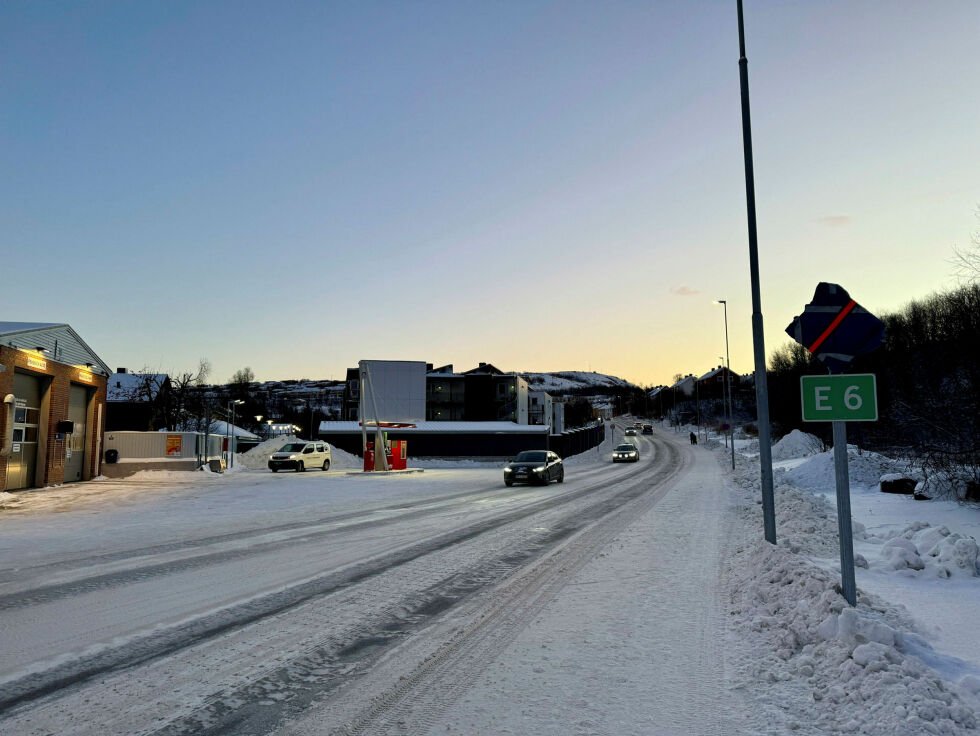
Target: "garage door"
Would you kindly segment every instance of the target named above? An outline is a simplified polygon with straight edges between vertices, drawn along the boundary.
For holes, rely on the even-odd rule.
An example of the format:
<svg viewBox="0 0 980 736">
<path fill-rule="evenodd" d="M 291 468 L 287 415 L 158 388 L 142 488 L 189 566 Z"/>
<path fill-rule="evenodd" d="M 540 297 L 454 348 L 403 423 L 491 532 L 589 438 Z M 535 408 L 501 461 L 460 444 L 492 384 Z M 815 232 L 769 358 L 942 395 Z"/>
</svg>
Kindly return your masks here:
<svg viewBox="0 0 980 736">
<path fill-rule="evenodd" d="M 65 438 L 66 445 L 65 474 L 64 481 L 69 482 L 82 480 L 85 457 L 87 408 L 89 391 L 86 387 L 72 384 L 70 388 L 68 414 L 68 420 L 74 422 L 74 433 Z"/>
</svg>

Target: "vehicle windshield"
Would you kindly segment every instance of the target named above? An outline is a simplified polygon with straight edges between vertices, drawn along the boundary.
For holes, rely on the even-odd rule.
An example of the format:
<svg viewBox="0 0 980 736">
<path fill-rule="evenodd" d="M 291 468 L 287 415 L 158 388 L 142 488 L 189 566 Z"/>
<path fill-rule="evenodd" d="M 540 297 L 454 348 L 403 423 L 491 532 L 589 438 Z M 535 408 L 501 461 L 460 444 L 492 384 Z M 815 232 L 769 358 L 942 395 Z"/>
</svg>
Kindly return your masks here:
<svg viewBox="0 0 980 736">
<path fill-rule="evenodd" d="M 282 452 L 298 452 L 302 451 L 306 447 L 305 443 L 289 443 L 281 448 L 279 451 Z"/>
<path fill-rule="evenodd" d="M 547 456 L 545 451 L 522 451 L 515 457 L 514 462 L 545 462 Z"/>
<path fill-rule="evenodd" d="M 618 452 L 624 452 L 635 451 L 635 446 L 628 444 L 624 444 L 617 447 L 616 450 Z"/>
</svg>

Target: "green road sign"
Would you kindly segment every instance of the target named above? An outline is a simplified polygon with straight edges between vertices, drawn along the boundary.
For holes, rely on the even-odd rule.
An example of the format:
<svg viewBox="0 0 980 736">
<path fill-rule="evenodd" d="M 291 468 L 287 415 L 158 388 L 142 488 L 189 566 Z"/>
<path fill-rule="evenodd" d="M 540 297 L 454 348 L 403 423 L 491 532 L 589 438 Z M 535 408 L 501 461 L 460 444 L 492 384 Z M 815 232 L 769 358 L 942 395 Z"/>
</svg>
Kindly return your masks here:
<svg viewBox="0 0 980 736">
<path fill-rule="evenodd" d="M 877 421 L 876 383 L 874 374 L 801 376 L 802 421 Z"/>
</svg>

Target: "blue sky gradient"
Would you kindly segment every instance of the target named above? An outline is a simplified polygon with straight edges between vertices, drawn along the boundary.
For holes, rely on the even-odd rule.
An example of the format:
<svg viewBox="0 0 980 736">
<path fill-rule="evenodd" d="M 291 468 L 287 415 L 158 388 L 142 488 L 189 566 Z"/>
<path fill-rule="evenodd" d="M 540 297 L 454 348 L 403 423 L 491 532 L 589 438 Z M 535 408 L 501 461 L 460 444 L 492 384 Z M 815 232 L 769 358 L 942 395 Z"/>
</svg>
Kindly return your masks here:
<svg viewBox="0 0 980 736">
<path fill-rule="evenodd" d="M 728 298 L 734 369 L 751 371 L 751 333 L 734 2 L 520 2 L 4 3 L 0 8 L 0 221 L 1 319 L 68 322 L 112 365 L 182 371 L 207 356 L 219 381 L 246 364 L 261 378 L 338 377 L 360 358 L 420 359 L 468 368 L 485 359 L 507 370 L 599 370 L 645 384 L 667 382 L 674 373 L 707 371 L 725 350 L 721 310 L 710 300 Z M 950 249 L 968 243 L 980 197 L 979 3 L 973 2 L 749 2 L 746 17 L 767 348 L 771 351 L 820 280 L 839 281 L 866 307 L 883 311 L 951 285 Z"/>
</svg>

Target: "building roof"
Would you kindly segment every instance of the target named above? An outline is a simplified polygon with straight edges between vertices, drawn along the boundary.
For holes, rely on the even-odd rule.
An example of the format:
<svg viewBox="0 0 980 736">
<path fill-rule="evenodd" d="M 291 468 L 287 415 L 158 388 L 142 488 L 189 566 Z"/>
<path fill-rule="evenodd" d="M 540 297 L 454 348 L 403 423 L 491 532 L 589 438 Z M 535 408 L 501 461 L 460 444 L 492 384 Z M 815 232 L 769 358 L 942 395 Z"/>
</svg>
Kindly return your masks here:
<svg viewBox="0 0 980 736">
<path fill-rule="evenodd" d="M 107 389 L 107 401 L 135 401 L 140 402 L 155 399 L 160 389 L 168 378 L 168 374 L 128 373 L 116 373 L 109 377 Z"/>
<path fill-rule="evenodd" d="M 249 431 L 221 420 L 213 420 L 209 426 L 209 434 L 223 436 L 230 435 L 245 439 L 260 439 L 257 435 Z M 160 428 L 159 432 L 167 432 L 170 430 Z"/>
<path fill-rule="evenodd" d="M 91 366 L 92 371 L 108 377 L 113 372 L 67 323 L 48 323 L 0 321 L 0 343 L 19 350 L 32 351 L 43 347 L 44 357 L 66 365 L 83 366 Z"/>
<path fill-rule="evenodd" d="M 699 378 L 698 380 L 701 381 L 714 377 L 722 373 L 727 370 L 725 366 L 719 366 L 708 372 Z"/>
<path fill-rule="evenodd" d="M 480 362 L 477 367 L 463 372 L 466 375 L 480 374 L 501 375 L 506 375 L 505 373 L 495 366 L 493 364 Z"/>
<path fill-rule="evenodd" d="M 503 421 L 473 421 L 469 422 L 441 421 L 417 422 L 414 427 L 385 430 L 401 433 L 430 434 L 546 434 L 550 432 L 550 425 L 526 425 Z M 319 434 L 360 434 L 362 430 L 359 421 L 322 421 L 319 426 Z M 375 430 L 373 425 L 368 425 L 367 432 L 371 435 Z"/>
<path fill-rule="evenodd" d="M 66 324 L 50 323 L 15 322 L 0 321 L 0 336 L 54 327 L 67 326 Z"/>
</svg>

